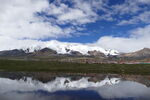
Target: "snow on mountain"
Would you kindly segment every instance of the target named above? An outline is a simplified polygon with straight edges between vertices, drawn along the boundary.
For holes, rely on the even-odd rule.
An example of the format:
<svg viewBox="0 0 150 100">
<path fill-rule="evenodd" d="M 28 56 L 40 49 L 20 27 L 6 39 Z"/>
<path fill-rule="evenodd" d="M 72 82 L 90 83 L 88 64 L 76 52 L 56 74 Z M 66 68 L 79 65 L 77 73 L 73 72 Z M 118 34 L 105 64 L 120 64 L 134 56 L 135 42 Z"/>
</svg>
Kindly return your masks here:
<svg viewBox="0 0 150 100">
<path fill-rule="evenodd" d="M 77 51 L 83 54 L 84 55 L 88 55 L 88 51 L 95 51 L 93 50 L 99 51 L 105 54 L 106 55 L 116 55 L 118 52 L 114 50 L 106 50 L 102 48 L 97 46 L 88 45 L 84 44 L 86 45 L 78 43 L 70 43 L 62 42 L 64 43 L 56 41 L 52 41 L 48 43 L 47 42 L 47 47 L 51 48 L 52 49 L 57 51 L 58 53 L 63 54 L 68 54 L 72 51 Z"/>
<path fill-rule="evenodd" d="M 105 54 L 106 55 L 117 55 L 118 53 L 118 51 L 114 50 L 106 50 L 100 47 L 91 45 L 89 44 L 73 43 L 64 42 L 60 42 L 55 40 L 50 40 L 52 41 L 44 42 L 42 43 L 37 45 L 31 46 L 29 48 L 31 53 L 32 52 L 35 50 L 39 50 L 46 47 L 54 50 L 58 52 L 56 53 L 63 54 L 70 54 L 72 50 L 73 51 L 77 51 L 83 54 L 84 55 L 88 55 L 88 51 L 99 51 Z M 26 48 L 28 47 L 24 47 L 24 49 Z"/>
</svg>

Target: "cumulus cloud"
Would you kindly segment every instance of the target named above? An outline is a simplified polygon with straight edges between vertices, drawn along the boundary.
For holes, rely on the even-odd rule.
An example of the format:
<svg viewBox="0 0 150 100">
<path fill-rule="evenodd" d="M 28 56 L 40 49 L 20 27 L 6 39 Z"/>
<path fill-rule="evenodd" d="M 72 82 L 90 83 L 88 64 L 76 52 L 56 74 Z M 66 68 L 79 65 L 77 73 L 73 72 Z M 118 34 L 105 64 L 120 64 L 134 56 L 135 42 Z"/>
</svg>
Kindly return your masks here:
<svg viewBox="0 0 150 100">
<path fill-rule="evenodd" d="M 150 4 L 150 1 L 148 0 L 136 0 L 137 2 L 146 4 Z"/>
<path fill-rule="evenodd" d="M 145 11 L 145 12 L 138 14 L 140 15 L 135 16 L 132 18 L 128 20 L 123 20 L 118 23 L 118 25 L 125 25 L 134 24 L 141 23 L 145 23 L 149 24 L 150 22 L 150 12 L 149 11 Z"/>
<path fill-rule="evenodd" d="M 97 14 L 96 10 L 101 9 L 103 9 L 102 5 L 103 6 L 105 4 L 103 0 L 75 0 L 69 1 L 73 4 L 72 5 L 71 7 L 67 5 L 67 4 L 62 1 L 64 0 L 60 1 L 56 0 L 51 4 L 50 3 L 50 7 L 48 13 L 48 14 L 57 18 L 57 22 L 62 24 L 66 24 L 67 23 L 75 25 L 82 25 L 87 23 L 94 22 L 98 19 L 99 15 Z"/>
<path fill-rule="evenodd" d="M 84 25 L 84 24 L 96 21 L 98 16 L 96 12 L 96 10 L 100 9 L 102 7 L 97 7 L 100 5 L 104 5 L 103 4 L 102 0 L 92 0 L 94 1 L 88 0 L 89 1 L 81 0 L 77 1 L 75 0 L 71 1 L 72 5 L 73 6 L 69 6 L 69 5 L 65 3 L 64 4 L 65 0 L 59 1 L 61 0 L 55 0 L 54 2 L 50 2 L 47 0 L 0 0 L 0 30 L 0 43 L 1 47 L 0 50 L 3 50 L 12 49 L 25 47 L 32 46 L 34 47 L 39 45 L 41 46 L 46 44 L 51 41 L 40 41 L 49 38 L 54 38 L 69 37 L 75 35 L 82 35 L 78 33 L 78 29 L 80 31 L 84 30 L 84 28 L 78 26 L 80 25 Z M 61 25 L 69 25 L 67 24 L 72 24 L 66 27 L 61 27 Z"/>
<path fill-rule="evenodd" d="M 39 46 L 39 47 L 43 48 L 44 47 L 49 47 L 57 50 L 57 49 L 61 50 L 61 51 L 67 47 L 69 48 L 71 46 L 72 49 L 72 46 L 75 46 L 75 48 L 78 48 L 78 46 L 80 46 L 82 52 L 83 47 L 87 47 L 85 48 L 92 47 L 102 47 L 106 49 L 114 49 L 119 51 L 120 52 L 132 52 L 138 50 L 139 50 L 145 47 L 149 47 L 150 49 L 150 25 L 148 25 L 144 27 L 140 27 L 129 31 L 130 35 L 129 37 L 122 37 L 104 36 L 99 38 L 99 40 L 94 43 L 80 44 L 82 43 L 69 43 L 65 42 L 65 43 L 52 40 L 48 41 L 41 41 L 37 40 L 23 39 L 25 40 L 19 39 L 15 39 L 10 37 L 0 36 L 0 40 L 1 46 L 0 50 L 12 49 L 21 48 L 25 48 L 29 47 L 33 49 Z M 76 49 L 78 50 L 80 49 Z M 7 42 L 8 41 L 10 42 Z"/>
<path fill-rule="evenodd" d="M 96 45 L 103 46 L 101 47 L 115 49 L 121 52 L 131 52 L 141 49 L 145 47 L 150 47 L 150 25 L 147 25 L 147 26 L 134 29 L 130 31 L 129 30 L 130 36 L 128 37 L 119 37 L 105 36 L 100 38 L 95 44 Z"/>
<path fill-rule="evenodd" d="M 73 0 L 72 2 L 72 6 L 67 5 L 69 4 L 64 3 L 65 0 L 60 1 L 58 0 L 54 0 L 56 1 L 50 3 L 48 0 L 0 0 L 0 28 L 0 36 L 3 37 L 12 38 L 17 40 L 18 39 L 28 39 L 35 40 L 41 39 L 54 38 L 69 37 L 75 35 L 79 35 L 78 29 L 80 32 L 81 30 L 79 29 L 83 28 L 78 26 L 78 25 L 82 25 L 88 23 L 96 21 L 98 16 L 95 10 L 99 8 L 98 7 L 93 5 L 96 5 L 103 4 L 101 0 L 100 1 L 95 0 L 91 1 L 79 0 L 80 1 Z M 73 24 L 66 27 L 61 27 L 61 25 L 66 25 L 68 24 Z"/>
<path fill-rule="evenodd" d="M 134 0 L 134 2 L 132 2 L 128 0 L 121 4 L 114 5 L 111 7 L 113 10 L 113 14 L 119 14 L 121 18 L 123 15 L 128 16 L 124 19 L 118 20 L 118 25 L 126 25 L 133 24 L 137 24 L 142 22 L 143 23 L 150 23 L 150 15 L 149 11 L 150 1 L 148 0 Z"/>
<path fill-rule="evenodd" d="M 16 39 L 9 37 L 4 36 L 0 36 L 0 46 L 1 44 L 0 50 L 5 50 L 18 49 L 30 47 L 35 47 L 42 44 L 44 42 L 36 40 L 24 39 L 25 40 L 20 39 Z"/>
<path fill-rule="evenodd" d="M 119 84 L 111 86 L 106 86 L 98 88 L 97 90 L 103 98 L 109 99 L 116 98 L 136 98 L 136 100 L 145 99 L 143 100 L 148 100 L 150 97 L 149 95 L 150 93 L 149 94 L 150 89 L 148 88 L 144 85 L 139 83 L 128 81 L 122 81 L 124 82 L 120 82 Z M 116 92 L 113 92 L 114 91 Z"/>
<path fill-rule="evenodd" d="M 60 27 L 59 25 L 73 24 L 80 25 L 96 21 L 97 14 L 96 13 L 93 9 L 92 5 L 88 2 L 82 1 L 79 2 L 81 3 L 83 2 L 84 9 L 81 9 L 79 3 L 74 1 L 73 7 L 71 7 L 64 3 L 57 0 L 56 1 L 51 3 L 50 4 L 48 0 L 1 0 L 0 7 L 0 35 L 17 39 L 27 39 L 25 38 L 32 39 L 38 39 L 53 38 L 68 37 L 72 35 L 74 33 L 78 33 L 78 28 L 73 28 L 77 26 L 72 26 L 64 28 Z M 38 15 L 38 13 L 44 13 L 48 16 L 54 16 L 52 17 L 48 17 L 48 18 L 43 15 Z"/>
<path fill-rule="evenodd" d="M 150 4 L 149 0 L 136 0 L 133 2 L 129 1 L 125 1 L 124 3 L 112 5 L 109 5 L 109 0 L 55 0 L 51 2 L 48 0 L 0 0 L 0 44 L 1 46 L 0 50 L 12 49 L 25 47 L 32 46 L 34 47 L 38 45 L 47 45 L 53 39 L 82 35 L 82 31 L 87 30 L 84 26 L 90 23 L 103 20 L 108 21 L 117 21 L 118 25 L 135 24 L 142 22 L 146 24 L 150 24 L 150 14 L 148 10 Z M 149 31 L 150 25 L 130 31 L 131 36 L 130 34 L 129 38 L 119 37 L 103 36 L 95 43 L 89 44 L 103 47 L 109 49 L 114 49 L 118 50 L 122 52 L 127 52 L 136 50 L 140 49 L 144 47 L 149 47 Z M 130 18 L 126 20 L 126 19 L 123 20 L 119 19 L 125 15 L 125 14 L 129 14 Z M 113 16 L 119 15 L 117 19 Z M 140 7 L 143 5 L 149 5 L 147 6 Z M 49 40 L 47 41 L 41 41 L 43 40 Z M 89 45 L 88 43 L 84 45 Z"/>
<path fill-rule="evenodd" d="M 63 29 L 57 25 L 54 25 L 50 22 L 43 22 L 44 18 L 40 17 L 37 16 L 36 13 L 39 12 L 45 11 L 48 7 L 49 9 L 49 4 L 47 0 L 1 0 L 0 7 L 1 8 L 0 15 L 0 35 L 18 39 L 28 38 L 31 39 L 41 39 L 49 37 L 54 37 L 69 36 L 70 34 L 70 32 L 65 31 L 68 29 Z"/>
</svg>

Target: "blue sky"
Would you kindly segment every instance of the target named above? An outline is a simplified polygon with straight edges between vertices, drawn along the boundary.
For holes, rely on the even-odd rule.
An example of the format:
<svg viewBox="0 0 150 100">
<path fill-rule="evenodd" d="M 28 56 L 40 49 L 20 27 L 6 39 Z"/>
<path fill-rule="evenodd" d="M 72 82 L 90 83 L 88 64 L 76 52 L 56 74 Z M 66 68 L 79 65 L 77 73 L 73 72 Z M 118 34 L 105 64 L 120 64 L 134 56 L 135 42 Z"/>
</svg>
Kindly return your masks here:
<svg viewBox="0 0 150 100">
<path fill-rule="evenodd" d="M 84 29 L 81 31 L 75 31 L 75 33 L 80 32 L 80 35 L 74 35 L 70 37 L 66 37 L 58 38 L 57 40 L 65 42 L 69 42 L 88 43 L 92 43 L 96 41 L 101 37 L 105 36 L 122 37 L 129 37 L 130 35 L 129 30 L 131 30 L 140 27 L 146 26 L 148 23 L 141 20 L 136 19 L 137 21 L 136 23 L 136 21 L 132 23 L 127 22 L 122 24 L 123 25 L 117 25 L 120 24 L 124 21 L 128 21 L 144 12 L 149 12 L 150 8 L 148 4 L 147 5 L 148 0 L 146 1 L 147 0 L 142 1 L 138 0 L 129 1 L 125 0 L 102 0 L 96 0 L 96 2 L 102 1 L 102 4 L 97 6 L 104 6 L 104 8 L 102 9 L 98 9 L 98 10 L 94 12 L 97 14 L 99 18 L 93 22 L 88 22 L 78 26 L 78 25 L 79 24 L 75 25 L 70 24 L 71 22 L 71 20 L 69 24 L 65 24 L 67 25 L 65 26 L 69 25 L 67 26 L 80 27 Z M 72 7 L 74 6 L 72 2 L 65 0 L 61 0 L 63 4 L 64 4 L 71 8 Z M 105 20 L 105 16 L 102 20 L 101 17 L 102 16 L 103 16 L 104 14 L 104 16 L 109 15 L 109 17 L 108 19 L 107 16 Z M 132 13 L 132 7 L 133 6 L 135 6 L 135 8 L 133 7 L 136 11 Z M 52 4 L 56 2 L 57 1 L 53 0 L 49 3 L 53 3 Z M 113 12 L 117 14 L 108 15 L 111 13 L 109 12 Z M 103 10 L 108 10 L 107 13 Z M 82 0 L 82 2 L 86 1 L 86 0 Z M 128 9 L 124 11 L 122 9 Z M 89 0 L 88 0 L 89 2 L 93 2 Z M 131 6 L 131 7 L 128 8 L 128 6 Z M 122 7 L 120 10 L 119 7 L 121 8 Z M 131 9 L 131 13 L 130 11 Z M 110 21 L 109 19 L 110 17 Z M 46 40 L 48 40 L 47 38 Z M 118 10 L 117 8 L 118 7 Z M 113 10 L 114 9 L 116 10 Z"/>
<path fill-rule="evenodd" d="M 97 46 L 108 49 L 115 49 L 122 52 L 129 52 L 141 49 L 145 47 L 150 47 L 150 0 L 1 0 L 0 3 L 0 45 L 2 45 L 1 49 L 16 48 L 16 42 L 19 48 L 20 47 L 26 45 L 26 46 L 31 44 L 34 45 L 40 42 L 44 43 L 55 40 L 60 42 L 73 43 L 79 43 L 87 45 L 88 44 Z M 14 40 L 15 42 L 10 42 Z M 9 40 L 6 42 L 4 41 Z"/>
<path fill-rule="evenodd" d="M 147 23 L 140 21 L 136 23 L 137 22 L 130 24 L 126 23 L 122 25 L 117 25 L 120 23 L 124 20 L 128 20 L 127 21 L 140 14 L 146 11 L 150 12 L 149 11 L 150 9 L 149 5 L 144 4 L 140 4 L 141 8 L 141 9 L 144 8 L 148 7 L 146 8 L 148 9 L 144 9 L 140 11 L 136 11 L 138 12 L 132 14 L 130 13 L 126 13 L 122 15 L 119 14 L 119 13 L 112 15 L 114 16 L 108 16 L 112 18 L 112 20 L 108 20 L 104 18 L 103 20 L 97 20 L 93 22 L 84 24 L 84 30 L 82 31 L 80 36 L 75 36 L 67 38 L 61 38 L 57 40 L 68 42 L 72 42 L 87 43 L 98 41 L 97 40 L 101 37 L 105 36 L 122 37 L 129 37 L 130 35 L 129 30 L 136 29 L 134 28 L 142 27 L 147 25 Z M 120 6 L 125 4 L 127 0 L 108 0 L 106 4 L 107 4 L 107 7 L 116 6 Z M 103 16 L 103 11 L 100 10 L 96 12 L 99 16 Z M 68 2 L 64 4 L 68 5 Z M 132 8 L 128 10 L 132 10 Z M 135 2 L 134 0 L 132 1 Z M 81 26 L 82 28 L 82 25 Z"/>
</svg>

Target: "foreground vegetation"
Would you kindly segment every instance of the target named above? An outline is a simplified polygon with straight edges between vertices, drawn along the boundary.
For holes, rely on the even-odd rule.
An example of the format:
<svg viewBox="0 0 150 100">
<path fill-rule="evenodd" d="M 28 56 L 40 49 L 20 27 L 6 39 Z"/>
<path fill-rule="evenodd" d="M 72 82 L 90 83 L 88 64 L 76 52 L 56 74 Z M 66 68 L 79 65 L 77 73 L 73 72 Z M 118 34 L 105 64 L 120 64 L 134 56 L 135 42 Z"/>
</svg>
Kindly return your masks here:
<svg viewBox="0 0 150 100">
<path fill-rule="evenodd" d="M 116 74 L 133 74 L 146 75 L 150 75 L 150 65 L 148 64 L 89 64 L 75 63 L 61 62 L 39 61 L 28 61 L 10 60 L 0 60 L 0 71 L 30 71 L 34 72 L 38 71 L 39 72 L 43 71 L 45 72 L 49 72 L 60 73 L 58 72 L 65 73 L 94 73 L 109 74 L 107 73 Z"/>
</svg>

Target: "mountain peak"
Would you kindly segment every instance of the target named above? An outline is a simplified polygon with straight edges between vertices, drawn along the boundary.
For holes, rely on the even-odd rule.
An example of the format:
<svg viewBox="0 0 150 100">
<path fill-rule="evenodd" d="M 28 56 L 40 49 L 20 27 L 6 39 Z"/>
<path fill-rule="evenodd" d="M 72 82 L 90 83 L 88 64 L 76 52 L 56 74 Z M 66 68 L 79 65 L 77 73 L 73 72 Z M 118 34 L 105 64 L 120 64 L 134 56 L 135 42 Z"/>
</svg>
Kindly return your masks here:
<svg viewBox="0 0 150 100">
<path fill-rule="evenodd" d="M 15 49 L 22 49 L 27 53 L 28 53 L 41 50 L 43 49 L 46 50 L 50 49 L 55 51 L 59 54 L 69 54 L 74 53 L 72 54 L 76 53 L 75 54 L 89 55 L 88 51 L 89 52 L 90 51 L 94 51 L 94 50 L 102 53 L 107 56 L 108 55 L 118 55 L 118 51 L 109 49 L 110 50 L 107 50 L 99 46 L 97 46 L 90 44 L 74 43 L 62 42 L 58 42 L 60 41 L 52 40 L 54 41 L 49 41 L 45 43 L 42 43 L 29 46 L 20 48 L 19 47 Z"/>
<path fill-rule="evenodd" d="M 150 51 L 150 48 L 144 48 L 140 51 Z"/>
<path fill-rule="evenodd" d="M 125 57 L 135 57 L 142 58 L 145 57 L 143 58 L 148 57 L 150 56 L 150 49 L 148 48 L 144 48 L 141 50 L 129 53 L 123 54 L 120 56 Z"/>
</svg>

